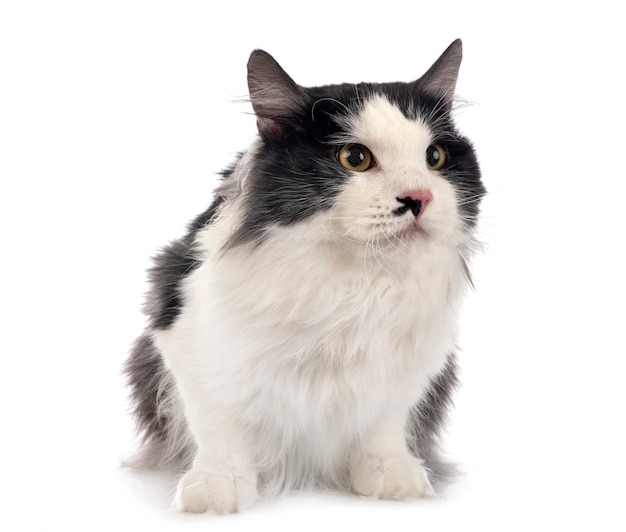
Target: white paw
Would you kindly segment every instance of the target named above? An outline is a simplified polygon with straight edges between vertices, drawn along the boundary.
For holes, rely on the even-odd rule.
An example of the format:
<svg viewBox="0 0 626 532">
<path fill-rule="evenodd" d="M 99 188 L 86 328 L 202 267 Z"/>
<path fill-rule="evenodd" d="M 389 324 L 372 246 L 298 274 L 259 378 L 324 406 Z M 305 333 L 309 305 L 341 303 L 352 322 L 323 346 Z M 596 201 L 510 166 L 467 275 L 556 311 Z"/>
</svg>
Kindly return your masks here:
<svg viewBox="0 0 626 532">
<path fill-rule="evenodd" d="M 420 461 L 409 455 L 392 455 L 385 457 L 361 457 L 352 463 L 351 478 L 351 485 L 353 490 L 360 495 L 371 498 L 404 500 L 434 495 L 433 489 L 428 478 L 427 474 Z"/>
<path fill-rule="evenodd" d="M 253 505 L 257 498 L 256 479 L 253 474 L 219 473 L 211 473 L 204 471 L 191 469 L 179 481 L 176 497 L 176 506 L 183 511 L 200 513 L 207 512 L 216 515 L 236 512 L 244 510 Z"/>
</svg>

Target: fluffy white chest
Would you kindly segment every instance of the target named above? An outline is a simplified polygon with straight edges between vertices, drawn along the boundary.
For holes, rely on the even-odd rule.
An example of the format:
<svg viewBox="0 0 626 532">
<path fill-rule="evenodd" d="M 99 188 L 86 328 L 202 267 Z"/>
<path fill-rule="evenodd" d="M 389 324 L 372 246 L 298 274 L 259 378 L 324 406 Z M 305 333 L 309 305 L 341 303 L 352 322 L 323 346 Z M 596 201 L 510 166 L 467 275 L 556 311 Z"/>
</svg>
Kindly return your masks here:
<svg viewBox="0 0 626 532">
<path fill-rule="evenodd" d="M 158 332 L 156 337 L 166 360 L 179 379 L 192 379 L 200 383 L 204 399 L 229 409 L 243 424 L 254 428 L 255 438 L 267 437 L 273 440 L 270 446 L 289 447 L 296 441 L 317 441 L 321 435 L 338 441 L 327 448 L 340 449 L 340 441 L 360 437 L 373 420 L 391 412 L 406 411 L 421 397 L 430 379 L 440 371 L 454 343 L 458 308 L 464 284 L 460 258 L 448 249 L 416 244 L 403 251 L 402 261 L 366 250 L 359 255 L 334 243 L 308 247 L 305 227 L 300 231 L 292 229 L 265 243 L 245 256 L 237 253 L 209 257 L 185 282 L 185 308 L 171 330 Z M 215 236 L 213 227 L 201 235 L 208 247 Z"/>
</svg>

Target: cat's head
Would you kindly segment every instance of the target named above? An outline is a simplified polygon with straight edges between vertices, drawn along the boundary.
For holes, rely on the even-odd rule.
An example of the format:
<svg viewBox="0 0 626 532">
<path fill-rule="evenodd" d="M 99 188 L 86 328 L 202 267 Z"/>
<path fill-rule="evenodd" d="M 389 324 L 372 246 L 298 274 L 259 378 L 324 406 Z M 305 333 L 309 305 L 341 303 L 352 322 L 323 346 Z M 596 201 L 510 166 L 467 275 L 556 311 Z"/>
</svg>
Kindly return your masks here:
<svg viewBox="0 0 626 532">
<path fill-rule="evenodd" d="M 261 242 L 271 227 L 317 222 L 325 224 L 332 236 L 356 243 L 397 246 L 399 240 L 427 239 L 459 244 L 476 224 L 480 200 L 485 191 L 481 182 L 479 167 L 471 143 L 456 131 L 451 115 L 455 87 L 462 56 L 461 42 L 457 39 L 420 78 L 412 82 L 342 84 L 308 88 L 296 84 L 270 55 L 260 49 L 252 52 L 248 65 L 248 83 L 260 137 L 255 149 L 244 192 L 246 213 L 232 243 Z"/>
</svg>

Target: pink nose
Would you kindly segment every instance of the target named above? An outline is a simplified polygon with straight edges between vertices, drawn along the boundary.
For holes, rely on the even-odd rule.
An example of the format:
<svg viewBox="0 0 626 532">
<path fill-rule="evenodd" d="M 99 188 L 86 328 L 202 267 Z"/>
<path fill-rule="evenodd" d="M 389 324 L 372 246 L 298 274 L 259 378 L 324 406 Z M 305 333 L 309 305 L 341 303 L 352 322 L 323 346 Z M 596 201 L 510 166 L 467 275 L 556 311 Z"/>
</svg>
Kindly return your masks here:
<svg viewBox="0 0 626 532">
<path fill-rule="evenodd" d="M 428 190 L 416 190 L 407 192 L 404 196 L 416 201 L 422 202 L 423 207 L 425 207 L 427 203 L 433 200 L 432 193 Z"/>
<path fill-rule="evenodd" d="M 428 203 L 432 201 L 433 199 L 432 193 L 428 190 L 415 190 L 406 192 L 402 197 L 395 198 L 403 205 L 395 212 L 398 214 L 402 214 L 410 209 L 414 216 L 417 216 L 423 213 Z"/>
</svg>

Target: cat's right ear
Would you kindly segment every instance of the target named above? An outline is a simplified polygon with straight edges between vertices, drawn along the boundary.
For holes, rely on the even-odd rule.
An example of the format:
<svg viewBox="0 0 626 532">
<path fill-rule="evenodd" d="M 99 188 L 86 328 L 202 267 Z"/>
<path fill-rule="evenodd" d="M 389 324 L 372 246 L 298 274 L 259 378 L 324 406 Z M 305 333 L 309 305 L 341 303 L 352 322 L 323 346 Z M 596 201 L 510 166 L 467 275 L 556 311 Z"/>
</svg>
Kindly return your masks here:
<svg viewBox="0 0 626 532">
<path fill-rule="evenodd" d="M 248 83 L 250 99 L 257 118 L 257 125 L 260 135 L 267 139 L 279 138 L 289 126 L 293 126 L 294 118 L 298 116 L 304 108 L 306 100 L 304 89 L 293 81 L 273 58 L 270 54 L 262 50 L 253 50 L 248 62 Z"/>
</svg>

